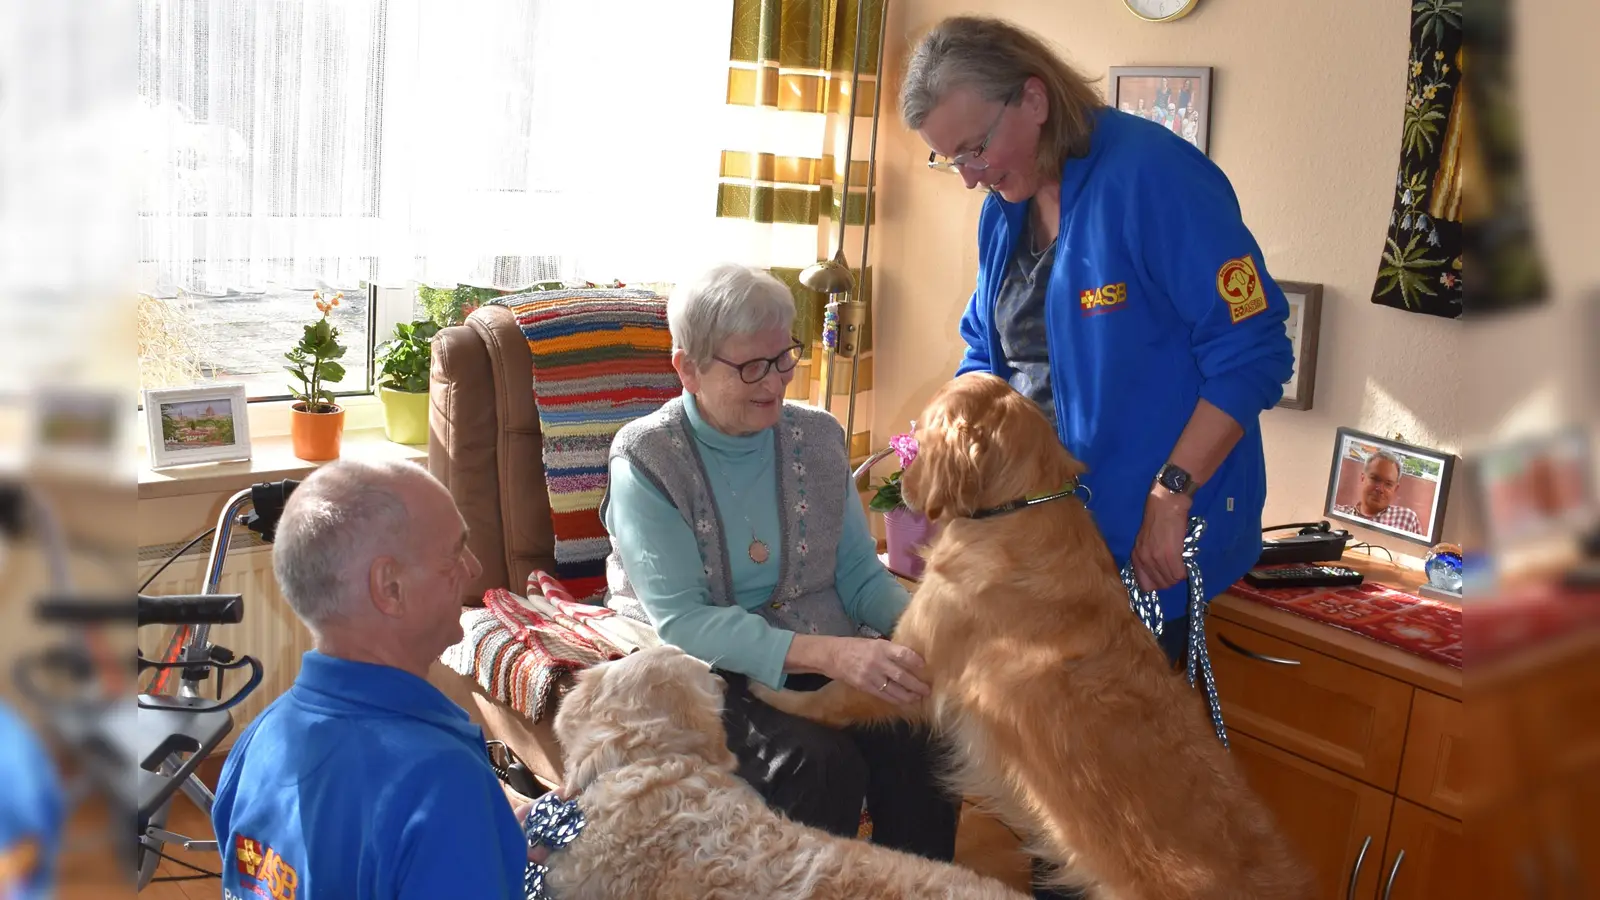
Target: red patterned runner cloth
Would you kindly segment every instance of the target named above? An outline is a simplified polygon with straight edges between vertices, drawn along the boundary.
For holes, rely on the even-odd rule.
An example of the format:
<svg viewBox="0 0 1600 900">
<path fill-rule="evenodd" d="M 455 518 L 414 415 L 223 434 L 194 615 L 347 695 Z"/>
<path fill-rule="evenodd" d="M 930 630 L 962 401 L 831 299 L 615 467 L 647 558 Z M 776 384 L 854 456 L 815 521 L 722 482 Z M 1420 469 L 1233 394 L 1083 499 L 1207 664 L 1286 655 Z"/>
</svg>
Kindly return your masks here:
<svg viewBox="0 0 1600 900">
<path fill-rule="evenodd" d="M 1359 634 L 1417 656 L 1458 669 L 1462 669 L 1463 647 L 1463 616 L 1459 606 L 1409 593 L 1377 582 L 1367 582 L 1354 587 L 1258 589 L 1242 581 L 1229 588 L 1229 593 L 1318 622 Z"/>
</svg>

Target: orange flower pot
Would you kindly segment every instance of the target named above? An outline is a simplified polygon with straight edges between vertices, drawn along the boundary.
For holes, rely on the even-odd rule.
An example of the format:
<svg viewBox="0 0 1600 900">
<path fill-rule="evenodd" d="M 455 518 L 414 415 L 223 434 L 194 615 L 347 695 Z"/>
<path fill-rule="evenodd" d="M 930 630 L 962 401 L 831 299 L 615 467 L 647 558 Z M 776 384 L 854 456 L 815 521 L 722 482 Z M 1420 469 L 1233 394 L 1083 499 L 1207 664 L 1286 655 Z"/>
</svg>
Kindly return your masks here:
<svg viewBox="0 0 1600 900">
<path fill-rule="evenodd" d="M 304 402 L 294 404 L 291 410 L 291 437 L 294 456 L 309 461 L 323 461 L 339 458 L 346 411 L 336 405 L 333 412 L 317 413 L 307 413 Z"/>
</svg>

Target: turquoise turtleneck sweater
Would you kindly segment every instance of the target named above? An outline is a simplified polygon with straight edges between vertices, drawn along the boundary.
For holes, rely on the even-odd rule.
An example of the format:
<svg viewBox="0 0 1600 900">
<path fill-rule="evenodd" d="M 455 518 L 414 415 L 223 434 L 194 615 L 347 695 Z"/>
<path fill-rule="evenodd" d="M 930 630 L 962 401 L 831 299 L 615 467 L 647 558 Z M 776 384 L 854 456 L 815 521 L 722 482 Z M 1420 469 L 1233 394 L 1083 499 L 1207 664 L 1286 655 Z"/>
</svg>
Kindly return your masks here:
<svg viewBox="0 0 1600 900">
<path fill-rule="evenodd" d="M 695 536 L 677 508 L 624 458 L 611 458 L 609 465 L 609 495 L 605 524 L 615 539 L 630 581 L 663 640 L 723 669 L 738 672 L 776 689 L 784 685 L 783 665 L 795 633 L 774 627 L 753 610 L 770 599 L 782 564 L 773 430 L 746 436 L 732 436 L 716 430 L 702 418 L 692 395 L 685 393 L 685 407 L 725 530 L 737 607 L 712 605 Z M 846 509 L 837 555 L 835 587 L 848 617 L 888 635 L 909 601 L 909 594 L 879 561 L 862 505 L 848 479 Z M 759 565 L 750 559 L 751 533 L 768 547 L 769 558 Z"/>
</svg>

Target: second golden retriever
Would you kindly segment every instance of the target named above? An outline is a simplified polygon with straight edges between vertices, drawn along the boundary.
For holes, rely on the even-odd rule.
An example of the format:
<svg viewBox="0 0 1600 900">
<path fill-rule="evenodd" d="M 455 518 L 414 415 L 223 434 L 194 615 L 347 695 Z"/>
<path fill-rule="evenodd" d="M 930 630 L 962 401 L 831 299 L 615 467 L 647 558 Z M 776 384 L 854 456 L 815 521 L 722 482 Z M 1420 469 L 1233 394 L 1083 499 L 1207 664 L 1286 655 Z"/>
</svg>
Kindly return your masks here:
<svg viewBox="0 0 1600 900">
<path fill-rule="evenodd" d="M 892 637 L 922 655 L 933 695 L 921 704 L 899 706 L 836 681 L 816 693 L 759 691 L 758 697 L 781 709 L 835 726 L 895 718 L 928 721 L 954 745 L 953 786 L 967 796 L 986 798 L 1004 820 L 1030 841 L 1032 851 L 1059 866 L 1056 884 L 1087 887 L 1095 900 L 1299 900 L 1311 896 L 1309 879 L 1212 730 L 1201 699 L 1172 669 L 1152 636 L 1131 611 L 1117 568 L 1087 508 L 1074 496 L 991 517 L 972 519 L 974 512 L 1071 487 L 1084 469 L 1060 444 L 1051 425 L 1035 405 L 992 374 L 968 374 L 947 385 L 930 403 L 917 431 L 920 453 L 903 478 L 907 502 L 941 524 L 924 577 Z"/>
<path fill-rule="evenodd" d="M 793 822 L 768 807 L 756 791 L 737 776 L 722 724 L 723 682 L 706 664 L 664 645 L 582 671 L 553 725 L 564 754 L 567 790 L 574 794 L 588 824 L 576 840 L 550 857 L 547 881 L 553 895 L 564 900 L 921 900 L 1027 900 L 1022 894 L 963 868 L 840 837 Z"/>
</svg>

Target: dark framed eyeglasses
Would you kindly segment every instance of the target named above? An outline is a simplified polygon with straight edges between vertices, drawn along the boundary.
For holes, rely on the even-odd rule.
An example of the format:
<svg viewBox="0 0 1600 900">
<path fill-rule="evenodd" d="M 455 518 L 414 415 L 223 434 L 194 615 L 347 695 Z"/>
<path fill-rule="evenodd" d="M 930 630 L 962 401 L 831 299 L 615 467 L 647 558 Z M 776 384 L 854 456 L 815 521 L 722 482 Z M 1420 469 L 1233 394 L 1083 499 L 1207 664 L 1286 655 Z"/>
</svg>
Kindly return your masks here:
<svg viewBox="0 0 1600 900">
<path fill-rule="evenodd" d="M 763 379 L 774 369 L 781 373 L 786 373 L 792 370 L 799 361 L 803 347 L 802 342 L 796 341 L 789 348 L 774 357 L 752 359 L 741 362 L 734 362 L 719 356 L 711 357 L 716 361 L 735 369 L 744 383 L 755 384 Z"/>
<path fill-rule="evenodd" d="M 950 159 L 940 159 L 937 153 L 930 151 L 927 164 L 930 169 L 954 174 L 963 171 L 978 173 L 987 170 L 988 164 L 982 155 L 988 147 L 1002 120 L 1007 109 L 1020 99 L 1021 88 L 1007 97 L 980 145 L 975 150 L 958 154 Z"/>
</svg>

